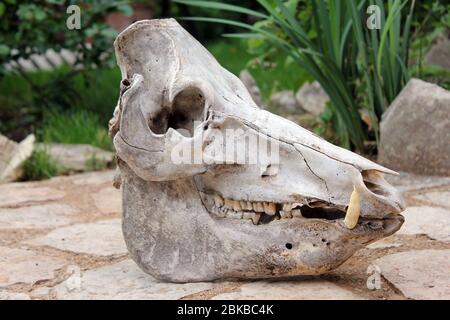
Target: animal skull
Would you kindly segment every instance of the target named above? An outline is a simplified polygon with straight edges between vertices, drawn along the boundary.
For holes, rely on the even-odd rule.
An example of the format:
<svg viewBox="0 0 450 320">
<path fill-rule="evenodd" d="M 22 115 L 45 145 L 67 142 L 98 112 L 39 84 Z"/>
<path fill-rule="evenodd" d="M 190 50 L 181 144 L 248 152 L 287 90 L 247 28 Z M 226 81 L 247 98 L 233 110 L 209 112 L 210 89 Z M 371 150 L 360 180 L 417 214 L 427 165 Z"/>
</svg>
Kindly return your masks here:
<svg viewBox="0 0 450 320">
<path fill-rule="evenodd" d="M 131 257 L 143 270 L 159 279 L 176 282 L 205 281 L 223 278 L 263 278 L 321 274 L 339 266 L 356 251 L 369 243 L 392 234 L 400 228 L 404 220 L 400 213 L 404 208 L 400 194 L 384 180 L 382 175 L 396 173 L 358 155 L 329 143 L 290 121 L 258 108 L 238 78 L 220 66 L 211 54 L 173 19 L 139 21 L 130 26 L 118 36 L 115 42 L 116 54 L 122 77 L 120 98 L 109 127 L 117 152 L 123 196 L 123 233 Z M 256 162 L 247 161 L 252 153 L 244 153 L 255 144 L 247 141 L 265 142 L 277 151 L 278 158 L 258 157 Z M 180 150 L 188 150 L 189 159 L 202 159 L 190 162 L 176 161 Z M 229 131 L 236 133 L 231 139 L 218 139 Z M 244 158 L 243 162 L 236 161 L 236 153 Z"/>
</svg>

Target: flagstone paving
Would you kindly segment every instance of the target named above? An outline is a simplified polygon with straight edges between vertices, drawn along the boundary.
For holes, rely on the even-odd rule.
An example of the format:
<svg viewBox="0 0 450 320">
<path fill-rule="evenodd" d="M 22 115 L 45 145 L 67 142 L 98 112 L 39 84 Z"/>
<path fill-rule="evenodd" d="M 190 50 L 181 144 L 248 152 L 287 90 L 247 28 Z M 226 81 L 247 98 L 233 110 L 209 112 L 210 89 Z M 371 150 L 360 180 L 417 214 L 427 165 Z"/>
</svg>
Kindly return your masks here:
<svg viewBox="0 0 450 320">
<path fill-rule="evenodd" d="M 121 192 L 112 187 L 113 171 L 103 171 L 56 178 L 39 182 L 13 183 L 0 185 L 0 300 L 7 299 L 223 299 L 228 300 L 251 299 L 450 299 L 450 178 L 443 178 L 404 174 L 389 179 L 404 193 L 408 208 L 404 213 L 406 221 L 401 230 L 392 236 L 374 243 L 359 251 L 340 267 L 328 274 L 316 277 L 300 277 L 278 281 L 245 281 L 237 282 L 225 281 L 179 284 L 159 281 L 141 271 L 133 261 L 129 259 L 121 230 Z"/>
</svg>

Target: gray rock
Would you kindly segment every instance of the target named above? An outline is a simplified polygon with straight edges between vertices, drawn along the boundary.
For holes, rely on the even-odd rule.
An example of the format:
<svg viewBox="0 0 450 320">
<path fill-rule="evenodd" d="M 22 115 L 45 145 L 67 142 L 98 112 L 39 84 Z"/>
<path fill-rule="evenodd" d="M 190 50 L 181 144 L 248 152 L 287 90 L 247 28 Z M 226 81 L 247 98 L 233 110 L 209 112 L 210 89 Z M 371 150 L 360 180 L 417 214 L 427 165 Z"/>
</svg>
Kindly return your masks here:
<svg viewBox="0 0 450 320">
<path fill-rule="evenodd" d="M 28 295 L 23 293 L 11 292 L 0 290 L 0 301 L 3 300 L 28 300 L 32 299 Z"/>
<path fill-rule="evenodd" d="M 242 82 L 249 92 L 252 98 L 257 105 L 262 108 L 263 106 L 262 98 L 260 90 L 255 80 L 248 70 L 245 69 L 240 72 L 239 77 Z"/>
<path fill-rule="evenodd" d="M 65 169 L 72 171 L 83 171 L 92 170 L 89 163 L 94 159 L 100 163 L 107 165 L 113 162 L 114 158 L 114 153 L 86 144 L 56 144 L 38 144 L 36 148 L 45 149 L 53 160 Z"/>
<path fill-rule="evenodd" d="M 450 70 L 450 39 L 442 37 L 435 45 L 434 44 L 425 57 L 425 61 L 427 64 L 436 65 Z"/>
<path fill-rule="evenodd" d="M 362 300 L 363 298 L 355 294 L 350 291 L 330 282 L 322 280 L 299 280 L 301 281 L 279 282 L 275 282 L 261 281 L 243 284 L 238 291 L 234 292 L 220 294 L 214 297 L 213 300 L 299 300 Z"/>
<path fill-rule="evenodd" d="M 74 288 L 70 283 L 64 282 L 56 286 L 53 290 L 57 299 L 80 299 L 84 300 L 101 299 L 172 299 L 179 299 L 186 296 L 212 288 L 215 284 L 209 283 L 172 284 L 158 281 L 143 272 L 130 260 L 126 260 L 115 264 L 98 268 L 81 273 L 81 282 L 79 286 Z"/>
<path fill-rule="evenodd" d="M 0 288 L 19 283 L 26 284 L 32 284 L 38 281 L 49 280 L 54 278 L 56 270 L 60 269 L 66 265 L 65 261 L 59 258 L 49 256 L 39 253 L 39 254 L 29 250 L 19 249 L 14 248 L 0 247 Z"/>
<path fill-rule="evenodd" d="M 399 172 L 399 175 L 387 175 L 386 180 L 393 185 L 399 190 L 403 192 L 432 188 L 444 186 L 450 186 L 450 177 L 446 177 L 428 176 L 404 172 Z"/>
<path fill-rule="evenodd" d="M 21 176 L 21 172 L 20 168 L 24 161 L 28 159 L 31 155 L 33 151 L 34 144 L 35 138 L 33 134 L 26 137 L 22 142 L 18 143 L 11 140 L 0 134 L 0 182 L 5 182 L 17 180 Z"/>
<path fill-rule="evenodd" d="M 388 109 L 383 116 L 380 128 L 380 138 L 379 161 L 392 169 L 430 175 L 443 175 L 450 176 L 450 92 L 436 85 L 413 78 L 402 91 Z"/>
<path fill-rule="evenodd" d="M 305 83 L 299 90 L 295 96 L 298 105 L 306 111 L 314 115 L 318 116 L 325 111 L 326 104 L 329 100 L 329 97 L 318 82 L 316 81 L 310 83 Z"/>
<path fill-rule="evenodd" d="M 405 295 L 407 298 L 425 300 L 438 299 L 447 300 L 450 296 L 450 250 L 414 250 L 385 256 L 375 261 L 374 264 L 380 267 L 383 276 Z"/>
<path fill-rule="evenodd" d="M 405 218 L 405 222 L 397 234 L 413 235 L 420 234 L 424 234 L 435 240 L 450 242 L 450 211 L 440 208 L 421 206 L 423 207 L 410 207 L 404 212 L 402 214 Z"/>
<path fill-rule="evenodd" d="M 283 114 L 290 113 L 295 113 L 299 114 L 304 112 L 298 105 L 294 95 L 294 91 L 284 90 L 286 91 L 282 91 L 274 93 L 270 98 L 270 104 L 271 106 L 276 108 L 279 112 Z"/>
<path fill-rule="evenodd" d="M 448 191 L 435 191 L 423 193 L 413 196 L 415 199 L 429 203 L 431 205 L 444 207 L 450 209 L 450 190 L 446 190 Z"/>
<path fill-rule="evenodd" d="M 66 227 L 59 228 L 51 232 L 44 236 L 25 241 L 25 243 L 35 246 L 50 246 L 61 250 L 100 256 L 119 256 L 127 253 L 121 230 L 121 223 L 120 219 L 112 219 L 85 224 L 78 224 Z"/>
</svg>

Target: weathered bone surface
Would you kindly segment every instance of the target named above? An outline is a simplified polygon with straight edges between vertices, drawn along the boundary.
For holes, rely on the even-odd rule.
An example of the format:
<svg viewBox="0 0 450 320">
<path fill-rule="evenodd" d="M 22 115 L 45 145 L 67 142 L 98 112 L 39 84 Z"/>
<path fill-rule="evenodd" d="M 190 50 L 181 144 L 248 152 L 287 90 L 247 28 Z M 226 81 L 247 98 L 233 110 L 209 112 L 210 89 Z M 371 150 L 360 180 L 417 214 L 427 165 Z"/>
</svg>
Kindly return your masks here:
<svg viewBox="0 0 450 320">
<path fill-rule="evenodd" d="M 117 153 L 120 173 L 115 182 L 123 187 L 123 233 L 131 256 L 142 269 L 159 279 L 177 282 L 202 281 L 229 278 L 263 278 L 321 274 L 337 267 L 363 246 L 396 232 L 404 221 L 399 214 L 404 208 L 400 194 L 383 179 L 383 174 L 394 174 L 390 170 L 325 141 L 294 123 L 258 108 L 239 79 L 221 67 L 211 54 L 173 19 L 138 21 L 119 35 L 115 43 L 117 60 L 122 74 L 120 98 L 109 127 Z M 234 157 L 224 159 L 217 156 L 230 147 L 245 151 L 248 145 L 243 137 L 254 138 L 279 145 L 279 160 L 261 158 L 255 163 L 233 161 Z M 173 162 L 173 156 L 178 147 L 192 145 L 199 146 L 193 153 L 203 157 L 195 164 Z M 213 138 L 231 129 L 241 133 L 236 138 L 222 140 Z"/>
</svg>

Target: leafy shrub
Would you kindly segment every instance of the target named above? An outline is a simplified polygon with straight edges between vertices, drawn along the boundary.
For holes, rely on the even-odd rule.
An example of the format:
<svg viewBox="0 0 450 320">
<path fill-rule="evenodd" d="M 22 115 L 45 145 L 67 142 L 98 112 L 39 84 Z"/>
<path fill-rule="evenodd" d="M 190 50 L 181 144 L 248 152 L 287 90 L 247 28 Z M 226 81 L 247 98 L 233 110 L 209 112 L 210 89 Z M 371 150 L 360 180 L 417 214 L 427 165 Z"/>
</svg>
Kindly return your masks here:
<svg viewBox="0 0 450 320">
<path fill-rule="evenodd" d="M 82 110 L 63 113 L 54 110 L 45 113 L 43 126 L 40 135 L 43 142 L 48 143 L 85 144 L 89 144 L 107 150 L 112 150 L 112 145 L 106 128 L 100 124 L 99 118 L 97 115 L 87 111 Z"/>
<path fill-rule="evenodd" d="M 298 9 L 300 0 L 257 0 L 265 12 L 217 2 L 176 0 L 176 2 L 207 8 L 243 13 L 260 19 L 255 24 L 251 24 L 227 19 L 204 17 L 190 17 L 185 19 L 190 20 L 220 23 L 241 27 L 250 31 L 233 36 L 260 40 L 288 53 L 301 69 L 307 70 L 310 75 L 319 82 L 330 97 L 331 114 L 330 119 L 333 123 L 341 144 L 346 147 L 354 147 L 360 150 L 364 150 L 364 141 L 372 137 L 378 141 L 378 123 L 384 110 L 397 95 L 409 79 L 408 62 L 410 28 L 415 1 L 408 7 L 400 0 L 390 0 L 385 4 L 380 0 L 350 0 L 346 1 L 336 0 L 311 0 L 310 30 L 306 30 L 303 22 L 298 19 L 301 15 Z M 382 30 L 369 30 L 365 25 L 366 7 L 375 3 L 381 10 Z M 370 117 L 370 126 L 365 126 L 360 115 L 361 105 Z"/>
<path fill-rule="evenodd" d="M 46 150 L 42 148 L 34 150 L 30 158 L 25 161 L 23 165 L 23 173 L 22 180 L 39 180 L 48 179 L 59 174 L 63 169 L 58 166 L 50 157 Z"/>
</svg>

